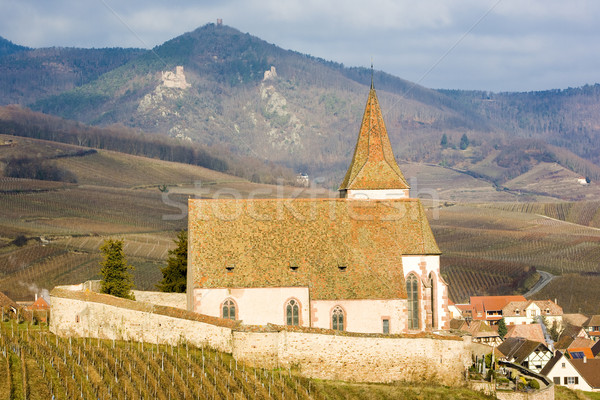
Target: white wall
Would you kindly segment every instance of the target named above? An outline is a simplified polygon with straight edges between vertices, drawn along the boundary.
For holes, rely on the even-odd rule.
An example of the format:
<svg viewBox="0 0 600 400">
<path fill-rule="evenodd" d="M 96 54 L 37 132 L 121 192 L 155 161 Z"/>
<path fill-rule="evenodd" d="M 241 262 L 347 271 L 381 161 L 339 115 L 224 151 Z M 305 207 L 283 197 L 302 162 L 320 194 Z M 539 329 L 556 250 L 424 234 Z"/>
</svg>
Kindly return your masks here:
<svg viewBox="0 0 600 400">
<path fill-rule="evenodd" d="M 560 385 L 569 387 L 571 389 L 575 389 L 587 391 L 591 391 L 592 389 L 579 374 L 577 371 L 565 357 L 563 356 L 554 366 L 551 371 L 546 375 L 551 381 L 556 377 L 560 377 Z M 579 377 L 577 385 L 564 385 L 564 377 L 575 377 Z"/>
<path fill-rule="evenodd" d="M 385 200 L 396 199 L 409 198 L 409 189 L 391 189 L 389 190 L 348 190 L 345 196 L 349 199 L 366 200 Z"/>
<path fill-rule="evenodd" d="M 264 325 L 268 323 L 280 325 L 286 325 L 285 305 L 289 299 L 294 298 L 300 303 L 300 326 L 309 327 L 309 292 L 307 287 L 287 287 L 282 288 L 241 288 L 237 289 L 219 288 L 198 288 L 193 290 L 193 311 L 202 314 L 221 318 L 221 306 L 226 299 L 231 298 L 236 304 L 237 319 L 248 325 Z"/>
<path fill-rule="evenodd" d="M 402 257 L 403 271 L 405 278 L 411 272 L 421 279 L 421 289 L 424 289 L 423 284 L 432 272 L 436 279 L 434 284 L 436 310 L 435 315 L 436 325 L 436 329 L 449 329 L 449 322 L 451 318 L 449 311 L 447 310 L 448 292 L 447 286 L 440 274 L 440 264 L 438 255 L 421 256 L 419 255 L 414 256 L 406 255 Z M 421 319 L 421 326 L 424 327 L 426 322 L 425 303 L 421 300 L 421 311 L 420 315 Z"/>
<path fill-rule="evenodd" d="M 384 317 L 390 320 L 390 334 L 403 332 L 406 326 L 406 300 L 396 299 L 398 300 L 312 300 L 312 326 L 317 328 L 332 329 L 331 315 L 334 307 L 339 306 L 344 310 L 345 324 L 345 330 L 350 332 L 371 333 L 383 333 L 383 323 L 382 321 Z"/>
</svg>

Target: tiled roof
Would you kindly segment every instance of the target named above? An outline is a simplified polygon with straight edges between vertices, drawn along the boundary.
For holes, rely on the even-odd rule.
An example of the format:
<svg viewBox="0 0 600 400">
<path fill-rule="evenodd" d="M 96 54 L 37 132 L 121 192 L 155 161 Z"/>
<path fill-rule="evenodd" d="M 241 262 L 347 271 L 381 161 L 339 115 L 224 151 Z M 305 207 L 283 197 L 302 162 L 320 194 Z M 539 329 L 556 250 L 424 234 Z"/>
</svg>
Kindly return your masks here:
<svg viewBox="0 0 600 400">
<path fill-rule="evenodd" d="M 559 339 L 562 339 L 561 340 L 566 337 L 570 338 L 574 338 L 579 336 L 579 334 L 583 331 L 583 327 L 581 326 L 572 325 L 567 323 L 565 327 L 561 333 Z"/>
<path fill-rule="evenodd" d="M 589 385 L 596 389 L 600 388 L 600 359 L 586 359 L 585 361 L 582 359 L 571 359 L 570 362 Z"/>
<path fill-rule="evenodd" d="M 512 301 L 526 301 L 525 297 L 518 295 L 513 295 L 509 296 L 470 296 L 470 304 L 474 306 L 482 305 L 484 309 L 489 310 L 501 310 L 508 303 Z"/>
<path fill-rule="evenodd" d="M 565 350 L 568 349 L 571 344 L 574 340 L 574 337 L 568 336 L 561 336 L 561 338 L 554 345 L 555 349 L 561 350 Z"/>
<path fill-rule="evenodd" d="M 550 351 L 543 343 L 535 341 L 523 339 L 524 338 L 513 338 L 515 337 L 506 339 L 503 343 L 498 346 L 499 351 L 506 356 L 507 360 L 514 359 L 516 363 L 520 364 L 526 357 L 534 351 L 539 348 L 545 351 Z"/>
<path fill-rule="evenodd" d="M 570 349 L 573 348 L 592 348 L 596 342 L 590 339 L 584 338 L 575 338 L 568 348 Z"/>
<path fill-rule="evenodd" d="M 512 301 L 505 306 L 502 311 L 503 316 L 524 316 L 523 311 L 528 308 L 532 303 L 538 306 L 541 312 L 541 315 L 557 316 L 562 315 L 562 307 L 558 306 L 553 302 L 549 300 L 531 300 L 529 301 Z M 516 313 L 516 310 L 519 310 L 519 314 Z M 546 312 L 548 309 L 549 313 Z"/>
<path fill-rule="evenodd" d="M 189 200 L 189 265 L 193 287 L 211 288 L 284 287 L 309 287 L 313 299 L 378 299 L 407 298 L 402 266 L 402 255 L 435 255 L 440 253 L 419 200 L 413 199 L 370 201 L 339 199 L 200 200 Z"/>
<path fill-rule="evenodd" d="M 470 333 L 474 338 L 493 337 L 499 337 L 499 333 L 483 321 L 471 321 L 470 323 L 464 320 L 460 320 L 452 319 L 450 322 L 450 328 Z"/>
<path fill-rule="evenodd" d="M 578 326 L 582 326 L 587 322 L 589 318 L 585 315 L 576 313 L 574 314 L 563 314 L 563 321 L 564 321 L 572 325 Z"/>
<path fill-rule="evenodd" d="M 590 319 L 583 325 L 587 327 L 592 326 L 600 326 L 600 315 L 594 315 L 590 317 Z"/>
<path fill-rule="evenodd" d="M 5 309 L 9 309 L 7 308 L 12 307 L 16 309 L 18 308 L 18 305 L 11 299 L 4 294 L 5 293 L 0 292 L 0 307 L 4 307 Z"/>
<path fill-rule="evenodd" d="M 540 324 L 525 324 L 521 325 L 508 325 L 508 331 L 505 337 L 508 338 L 515 338 L 519 337 L 540 342 L 545 342 L 545 339 L 542 328 Z"/>
<path fill-rule="evenodd" d="M 371 88 L 369 94 L 352 161 L 339 190 L 353 190 L 362 189 L 366 190 L 387 189 L 410 189 L 408 184 L 396 162 L 389 139 L 376 94 L 375 89 Z"/>
</svg>

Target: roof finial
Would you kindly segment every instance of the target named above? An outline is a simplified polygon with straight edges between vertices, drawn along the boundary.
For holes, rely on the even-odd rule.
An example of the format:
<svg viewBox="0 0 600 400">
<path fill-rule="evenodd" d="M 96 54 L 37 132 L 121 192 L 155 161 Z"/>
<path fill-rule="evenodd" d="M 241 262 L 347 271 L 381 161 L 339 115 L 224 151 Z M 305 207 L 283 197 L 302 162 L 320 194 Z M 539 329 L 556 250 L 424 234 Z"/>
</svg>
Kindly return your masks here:
<svg viewBox="0 0 600 400">
<path fill-rule="evenodd" d="M 373 67 L 373 57 L 371 57 L 371 87 L 369 88 L 374 89 L 373 76 L 374 72 Z"/>
</svg>

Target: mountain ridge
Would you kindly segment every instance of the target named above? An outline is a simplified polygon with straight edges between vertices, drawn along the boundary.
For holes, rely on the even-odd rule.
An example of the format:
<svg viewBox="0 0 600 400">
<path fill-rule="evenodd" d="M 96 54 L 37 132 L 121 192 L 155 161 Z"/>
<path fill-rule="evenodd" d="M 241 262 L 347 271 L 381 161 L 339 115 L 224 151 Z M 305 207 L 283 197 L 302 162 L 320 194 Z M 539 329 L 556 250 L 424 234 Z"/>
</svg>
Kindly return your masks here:
<svg viewBox="0 0 600 400">
<path fill-rule="evenodd" d="M 261 39 L 227 26 L 208 24 L 170 40 L 148 51 L 124 50 L 114 67 L 66 90 L 55 90 L 28 96 L 36 100 L 25 104 L 35 110 L 95 125 L 122 124 L 149 132 L 188 139 L 207 145 L 221 145 L 234 153 L 278 163 L 313 176 L 323 176 L 328 183 L 339 182 L 351 157 L 372 73 L 396 157 L 400 160 L 419 161 L 469 168 L 498 149 L 508 146 L 517 139 L 535 140 L 566 149 L 595 163 L 600 162 L 600 119 L 597 113 L 600 85 L 588 85 L 583 88 L 522 93 L 499 93 L 429 89 L 383 72 L 353 67 L 280 48 Z M 166 87 L 161 74 L 174 71 L 180 64 L 190 88 Z M 451 151 L 463 134 L 469 137 L 471 151 Z M 440 146 L 440 139 L 445 134 L 449 140 L 450 151 Z M 274 66 L 275 75 L 264 74 Z M 570 166 L 572 170 L 585 174 L 583 170 Z"/>
</svg>

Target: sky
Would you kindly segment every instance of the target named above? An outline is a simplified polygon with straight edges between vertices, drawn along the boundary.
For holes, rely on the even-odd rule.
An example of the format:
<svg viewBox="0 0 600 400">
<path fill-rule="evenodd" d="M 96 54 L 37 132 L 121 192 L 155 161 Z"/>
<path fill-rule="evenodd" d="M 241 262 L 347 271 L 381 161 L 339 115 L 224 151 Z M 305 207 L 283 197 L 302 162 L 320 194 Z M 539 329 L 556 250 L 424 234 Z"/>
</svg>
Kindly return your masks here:
<svg viewBox="0 0 600 400">
<path fill-rule="evenodd" d="M 352 66 L 369 67 L 372 59 L 375 68 L 430 88 L 480 90 L 498 92 L 561 89 L 600 82 L 600 1 L 592 0 L 285 0 L 127 0 L 123 1 L 109 0 L 0 0 L 0 35 L 14 43 L 31 47 L 134 47 L 151 48 L 175 37 L 221 18 L 225 24 L 284 48 Z"/>
</svg>

